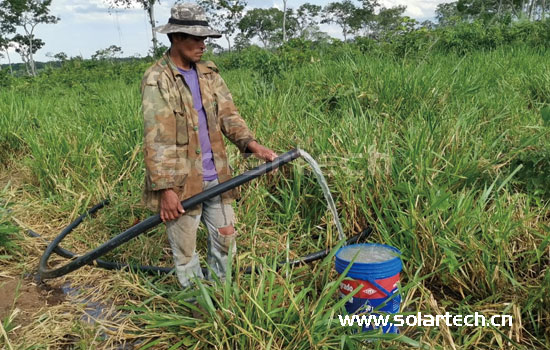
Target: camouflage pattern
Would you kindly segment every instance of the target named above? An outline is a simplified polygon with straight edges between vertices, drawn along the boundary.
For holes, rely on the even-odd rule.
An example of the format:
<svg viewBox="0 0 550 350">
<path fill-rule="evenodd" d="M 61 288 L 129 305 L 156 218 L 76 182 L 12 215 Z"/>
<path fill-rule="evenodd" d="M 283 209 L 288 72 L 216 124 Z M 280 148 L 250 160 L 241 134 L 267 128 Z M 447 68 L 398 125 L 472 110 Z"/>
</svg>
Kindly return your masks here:
<svg viewBox="0 0 550 350">
<path fill-rule="evenodd" d="M 155 211 L 160 211 L 160 190 L 168 188 L 174 189 L 181 201 L 203 191 L 202 162 L 199 135 L 199 126 L 198 114 L 193 105 L 192 95 L 183 77 L 166 52 L 165 55 L 147 70 L 141 83 L 142 97 L 142 108 L 144 116 L 144 155 L 146 170 L 144 201 L 148 208 Z M 220 183 L 232 178 L 223 138 L 223 134 L 244 153 L 249 142 L 256 139 L 238 112 L 233 102 L 231 94 L 213 62 L 201 61 L 196 66 L 203 104 L 206 114 L 214 162 Z M 237 195 L 236 189 L 222 194 L 223 203 L 230 203 Z M 200 207 L 188 214 L 200 213 Z"/>
<path fill-rule="evenodd" d="M 206 26 L 200 25 L 184 25 L 168 23 L 166 25 L 160 26 L 155 28 L 155 31 L 165 34 L 172 33 L 184 33 L 202 37 L 207 37 L 220 38 L 222 35 L 207 25 Z M 182 4 L 178 4 L 171 8 L 171 18 L 176 20 L 191 21 L 207 21 L 206 13 L 199 5 L 190 3 L 186 3 Z"/>
</svg>

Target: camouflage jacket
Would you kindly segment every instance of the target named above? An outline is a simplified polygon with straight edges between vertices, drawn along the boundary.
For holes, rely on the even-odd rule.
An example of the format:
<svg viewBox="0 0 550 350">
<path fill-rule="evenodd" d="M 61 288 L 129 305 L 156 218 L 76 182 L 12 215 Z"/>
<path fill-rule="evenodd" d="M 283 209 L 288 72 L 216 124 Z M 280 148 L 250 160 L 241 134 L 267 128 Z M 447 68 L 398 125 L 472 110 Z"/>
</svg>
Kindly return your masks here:
<svg viewBox="0 0 550 350">
<path fill-rule="evenodd" d="M 142 99 L 142 107 L 144 118 L 144 157 L 146 169 L 145 184 L 143 199 L 148 208 L 155 211 L 160 211 L 160 190 L 171 188 L 175 190 L 181 201 L 203 191 L 202 166 L 202 159 L 199 139 L 198 114 L 194 108 L 191 92 L 181 74 L 167 53 L 147 70 L 141 83 Z M 214 162 L 220 183 L 232 178 L 222 133 L 244 153 L 249 142 L 256 140 L 239 114 L 233 102 L 231 94 L 213 62 L 201 61 L 196 66 L 203 104 L 206 114 Z M 222 194 L 223 203 L 230 203 L 238 194 L 233 190 Z M 199 208 L 189 211 L 185 208 L 188 213 L 197 213 Z"/>
</svg>

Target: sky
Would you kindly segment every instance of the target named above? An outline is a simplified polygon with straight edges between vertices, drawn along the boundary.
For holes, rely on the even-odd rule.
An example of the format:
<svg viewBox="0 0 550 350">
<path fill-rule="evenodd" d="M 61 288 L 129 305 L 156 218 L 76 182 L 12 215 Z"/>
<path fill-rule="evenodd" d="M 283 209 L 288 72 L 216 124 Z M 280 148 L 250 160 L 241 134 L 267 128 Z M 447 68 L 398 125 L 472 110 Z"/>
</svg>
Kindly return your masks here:
<svg viewBox="0 0 550 350">
<path fill-rule="evenodd" d="M 122 56 L 146 56 L 151 46 L 151 31 L 147 17 L 146 12 L 138 6 L 128 9 L 111 9 L 104 0 L 53 0 L 50 10 L 51 14 L 61 18 L 57 24 L 46 24 L 38 25 L 35 31 L 36 37 L 40 38 L 46 43 L 35 55 L 35 61 L 48 61 L 52 59 L 48 57 L 60 52 L 65 52 L 69 57 L 80 56 L 88 58 L 98 50 L 114 45 L 120 46 L 123 52 Z M 448 2 L 452 0 L 379 0 L 382 6 L 389 7 L 406 4 L 407 8 L 405 14 L 420 21 L 428 19 L 433 20 L 436 6 L 440 3 Z M 155 7 L 155 15 L 158 26 L 167 23 L 174 0 L 162 0 Z M 283 8 L 283 0 L 248 0 L 248 7 L 253 8 L 261 7 L 265 8 L 272 7 Z M 323 6 L 335 0 L 287 0 L 287 7 L 296 8 L 306 2 Z M 343 38 L 340 29 L 335 25 L 324 25 L 320 28 L 332 37 Z M 21 62 L 19 55 L 12 50 L 9 53 L 12 64 Z M 158 38 L 161 43 L 168 46 L 166 35 L 159 34 Z M 0 63 L 4 64 L 9 62 L 7 58 L 0 58 Z M 219 39 L 218 44 L 225 46 L 225 40 Z"/>
</svg>

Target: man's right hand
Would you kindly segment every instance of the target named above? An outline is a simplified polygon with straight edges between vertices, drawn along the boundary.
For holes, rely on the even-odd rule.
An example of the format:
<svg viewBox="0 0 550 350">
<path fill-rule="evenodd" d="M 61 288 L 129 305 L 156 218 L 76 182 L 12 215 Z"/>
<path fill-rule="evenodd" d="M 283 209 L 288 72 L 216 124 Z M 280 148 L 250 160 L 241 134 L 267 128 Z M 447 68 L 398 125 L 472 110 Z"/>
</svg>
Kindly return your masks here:
<svg viewBox="0 0 550 350">
<path fill-rule="evenodd" d="M 179 200 L 178 196 L 174 190 L 170 189 L 164 189 L 161 195 L 160 210 L 160 217 L 163 222 L 170 221 L 178 218 L 185 212 Z"/>
</svg>

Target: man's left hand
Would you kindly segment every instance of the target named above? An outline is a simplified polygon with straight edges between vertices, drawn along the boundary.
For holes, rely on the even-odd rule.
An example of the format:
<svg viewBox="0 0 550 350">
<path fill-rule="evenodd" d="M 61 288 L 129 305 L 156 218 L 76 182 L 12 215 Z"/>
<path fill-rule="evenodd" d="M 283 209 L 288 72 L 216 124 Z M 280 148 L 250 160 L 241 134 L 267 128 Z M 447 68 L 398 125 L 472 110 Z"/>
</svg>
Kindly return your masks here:
<svg viewBox="0 0 550 350">
<path fill-rule="evenodd" d="M 261 145 L 256 141 L 253 141 L 248 144 L 247 148 L 251 151 L 252 151 L 255 156 L 260 159 L 271 162 L 272 161 L 279 156 L 273 151 L 272 150 Z"/>
</svg>

